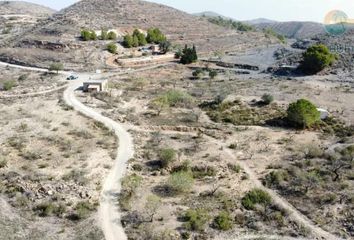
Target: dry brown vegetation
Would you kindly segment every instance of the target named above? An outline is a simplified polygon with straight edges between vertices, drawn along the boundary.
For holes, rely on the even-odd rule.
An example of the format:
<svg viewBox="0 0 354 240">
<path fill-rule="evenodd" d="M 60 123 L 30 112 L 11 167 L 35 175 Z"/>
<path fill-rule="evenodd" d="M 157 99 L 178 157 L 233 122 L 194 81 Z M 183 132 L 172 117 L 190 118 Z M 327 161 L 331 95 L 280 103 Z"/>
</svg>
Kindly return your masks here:
<svg viewBox="0 0 354 240">
<path fill-rule="evenodd" d="M 110 92 L 89 96 L 81 95 L 82 101 L 94 108 L 103 109 L 105 115 L 120 122 L 124 122 L 133 129 L 137 153 L 135 158 L 131 160 L 127 178 L 134 179 L 134 184 L 124 191 L 119 200 L 122 208 L 126 213 L 122 220 L 129 236 L 133 239 L 186 239 L 193 235 L 196 239 L 231 238 L 248 233 L 311 237 L 307 228 L 296 223 L 288 216 L 287 211 L 271 202 L 265 205 L 259 204 L 253 209 L 246 208 L 242 201 L 248 191 L 253 190 L 254 184 L 245 171 L 240 167 L 239 163 L 247 164 L 267 187 L 278 190 L 282 196 L 313 221 L 325 229 L 344 237 L 348 237 L 352 235 L 350 214 L 341 214 L 337 211 L 350 213 L 353 208 L 351 200 L 353 191 L 351 177 L 352 163 L 346 164 L 339 170 L 341 177 L 334 181 L 336 176 L 334 166 L 341 166 L 339 162 L 330 163 L 328 156 L 320 155 L 307 159 L 313 150 L 304 150 L 319 145 L 322 149 L 331 148 L 338 142 L 345 142 L 337 151 L 343 146 L 353 144 L 353 129 L 344 127 L 353 117 L 352 110 L 347 103 L 353 97 L 343 84 L 334 82 L 328 83 L 325 78 L 318 77 L 311 81 L 307 78 L 277 79 L 264 75 L 256 75 L 248 76 L 231 74 L 228 70 L 222 70 L 212 82 L 206 74 L 196 80 L 192 75 L 192 69 L 177 65 L 123 77 L 111 78 Z M 330 120 L 326 123 L 332 131 L 325 128 L 309 131 L 299 131 L 282 127 L 270 127 L 268 121 L 285 115 L 287 104 L 301 97 L 308 98 L 320 106 L 327 106 L 335 118 L 340 119 L 344 124 L 334 124 Z M 168 166 L 162 164 L 160 151 L 167 148 L 174 149 L 176 156 Z M 273 95 L 276 101 L 269 105 L 263 104 L 261 98 L 265 93 Z M 152 210 L 145 207 L 150 204 L 151 197 L 158 202 L 160 207 Z M 303 189 L 293 189 L 301 179 L 300 186 L 309 186 L 307 192 Z M 267 183 L 274 178 L 282 185 Z M 221 231 L 220 221 L 227 231 Z M 225 150 L 228 146 L 232 154 Z M 217 107 L 212 106 L 216 103 L 221 105 Z M 221 118 L 212 118 L 216 114 Z M 346 134 L 334 134 L 342 131 Z"/>
<path fill-rule="evenodd" d="M 112 133 L 101 125 L 75 113 L 62 103 L 60 99 L 61 93 L 55 93 L 50 97 L 40 97 L 23 99 L 1 100 L 0 105 L 1 113 L 0 120 L 1 126 L 0 149 L 1 154 L 0 165 L 0 191 L 1 195 L 0 234 L 0 239 L 16 239 L 24 237 L 28 239 L 55 239 L 59 237 L 65 239 L 102 239 L 102 234 L 96 222 L 96 212 L 99 202 L 101 184 L 114 161 L 116 151 L 116 139 Z"/>
</svg>

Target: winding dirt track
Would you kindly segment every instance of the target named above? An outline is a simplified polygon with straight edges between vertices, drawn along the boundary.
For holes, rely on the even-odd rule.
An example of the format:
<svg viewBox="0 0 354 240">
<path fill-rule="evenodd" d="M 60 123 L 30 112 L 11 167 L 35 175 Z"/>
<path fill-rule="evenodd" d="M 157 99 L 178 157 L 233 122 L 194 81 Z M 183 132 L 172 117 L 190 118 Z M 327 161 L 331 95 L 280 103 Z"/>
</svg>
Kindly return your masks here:
<svg viewBox="0 0 354 240">
<path fill-rule="evenodd" d="M 126 165 L 127 161 L 134 156 L 134 147 L 131 135 L 119 124 L 111 119 L 103 116 L 94 110 L 84 105 L 75 98 L 75 90 L 81 86 L 83 82 L 79 82 L 73 82 L 64 93 L 64 99 L 67 104 L 71 106 L 77 111 L 97 121 L 101 122 L 114 131 L 119 140 L 118 153 L 114 165 L 106 179 L 103 185 L 102 193 L 99 210 L 99 216 L 103 231 L 107 240 L 123 240 L 127 239 L 126 235 L 120 221 L 120 213 L 118 205 L 117 207 L 118 199 L 118 195 L 121 190 L 120 179 L 125 175 Z M 82 79 L 85 77 L 81 76 L 78 78 Z"/>
<path fill-rule="evenodd" d="M 67 104 L 71 106 L 77 111 L 95 120 L 103 123 L 115 132 L 119 140 L 118 154 L 114 166 L 104 182 L 100 204 L 99 213 L 99 217 L 106 240 L 126 240 L 127 238 L 120 221 L 120 211 L 117 205 L 118 201 L 117 198 L 121 189 L 120 180 L 125 174 L 127 161 L 134 156 L 134 147 L 133 140 L 130 134 L 125 130 L 123 126 L 109 118 L 103 116 L 93 109 L 86 106 L 76 99 L 75 95 L 75 91 L 81 86 L 83 81 L 89 78 L 89 74 L 83 73 L 79 75 L 79 81 L 72 81 L 64 93 L 64 99 Z M 254 183 L 254 186 L 262 189 L 268 192 L 272 197 L 275 203 L 287 210 L 292 219 L 306 227 L 317 237 L 316 239 L 336 240 L 341 239 L 324 230 L 315 224 L 274 191 L 264 187 L 251 168 L 245 162 L 239 161 L 240 165 L 249 176 Z M 28 70 L 35 71 L 40 71 L 44 72 L 49 70 L 45 69 L 19 66 L 0 62 L 0 65 Z M 143 71 L 170 64 L 163 64 L 122 73 L 123 74 L 132 72 Z M 219 142 L 214 142 L 223 147 L 226 152 L 231 156 L 236 158 L 233 152 L 224 144 Z M 70 73 L 64 71 L 59 73 L 66 75 Z M 215 141 L 215 139 L 210 140 Z"/>
</svg>

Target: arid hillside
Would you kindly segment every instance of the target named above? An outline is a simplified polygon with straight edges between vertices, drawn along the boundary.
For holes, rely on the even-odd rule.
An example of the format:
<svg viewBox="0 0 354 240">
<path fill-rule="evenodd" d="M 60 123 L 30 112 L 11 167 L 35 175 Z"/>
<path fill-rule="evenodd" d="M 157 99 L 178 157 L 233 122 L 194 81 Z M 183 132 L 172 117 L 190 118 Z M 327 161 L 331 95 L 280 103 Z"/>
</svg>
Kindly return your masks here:
<svg viewBox="0 0 354 240">
<path fill-rule="evenodd" d="M 32 3 L 20 1 L 1 1 L 0 4 L 0 11 L 1 15 L 11 15 L 15 14 L 18 15 L 23 14 L 21 15 L 41 16 L 49 16 L 51 15 L 56 11 L 47 7 Z"/>
<path fill-rule="evenodd" d="M 297 22 L 291 21 L 293 22 L 265 22 L 254 24 L 256 28 L 261 30 L 269 28 L 280 34 L 281 34 L 289 38 L 295 38 L 299 39 L 310 38 L 315 36 L 319 34 L 325 34 L 325 30 L 322 24 L 314 22 Z"/>
<path fill-rule="evenodd" d="M 200 52 L 212 52 L 218 50 L 239 50 L 261 44 L 269 44 L 272 40 L 264 38 L 264 34 L 256 32 L 244 33 L 228 30 L 210 23 L 206 20 L 166 6 L 154 3 L 136 0 L 107 0 L 103 1 L 95 0 L 83 0 L 55 14 L 50 18 L 38 24 L 28 32 L 8 42 L 8 48 L 1 49 L 0 56 L 1 60 L 16 62 L 33 65 L 47 65 L 51 62 L 56 61 L 70 62 L 73 68 L 91 66 L 96 66 L 105 62 L 102 58 L 102 49 L 105 45 L 81 42 L 79 38 L 80 32 L 83 28 L 99 31 L 103 28 L 112 29 L 123 35 L 126 31 L 131 31 L 135 28 L 146 30 L 152 27 L 156 27 L 162 30 L 173 44 L 195 44 Z M 84 58 L 88 63 L 83 64 Z M 25 54 L 22 48 L 26 48 Z"/>
</svg>

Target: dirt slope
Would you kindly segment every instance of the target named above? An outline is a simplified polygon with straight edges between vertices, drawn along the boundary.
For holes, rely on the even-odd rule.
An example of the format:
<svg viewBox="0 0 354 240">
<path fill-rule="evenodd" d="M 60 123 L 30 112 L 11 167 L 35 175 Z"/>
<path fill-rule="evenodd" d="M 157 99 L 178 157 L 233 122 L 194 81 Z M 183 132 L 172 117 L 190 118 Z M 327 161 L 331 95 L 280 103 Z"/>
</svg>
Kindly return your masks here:
<svg viewBox="0 0 354 240">
<path fill-rule="evenodd" d="M 103 28 L 114 29 L 122 33 L 138 28 L 145 30 L 152 27 L 159 27 L 175 45 L 195 44 L 200 52 L 212 52 L 216 50 L 239 50 L 261 44 L 266 44 L 270 41 L 264 38 L 264 34 L 255 32 L 251 33 L 242 33 L 225 29 L 210 23 L 206 20 L 164 5 L 137 0 L 83 0 L 55 14 L 50 18 L 38 24 L 32 29 L 26 33 L 9 41 L 7 47 L 0 51 L 0 58 L 4 61 L 12 61 L 45 67 L 52 61 L 62 61 L 70 64 L 67 68 L 85 68 L 89 65 L 94 66 L 103 65 L 105 61 L 102 53 L 105 43 L 82 43 L 78 38 L 81 29 L 86 28 L 98 31 Z"/>
<path fill-rule="evenodd" d="M 51 15 L 56 11 L 47 7 L 32 3 L 21 1 L 1 1 L 0 4 L 0 11 L 1 15 L 20 15 L 41 16 L 49 16 Z"/>
</svg>

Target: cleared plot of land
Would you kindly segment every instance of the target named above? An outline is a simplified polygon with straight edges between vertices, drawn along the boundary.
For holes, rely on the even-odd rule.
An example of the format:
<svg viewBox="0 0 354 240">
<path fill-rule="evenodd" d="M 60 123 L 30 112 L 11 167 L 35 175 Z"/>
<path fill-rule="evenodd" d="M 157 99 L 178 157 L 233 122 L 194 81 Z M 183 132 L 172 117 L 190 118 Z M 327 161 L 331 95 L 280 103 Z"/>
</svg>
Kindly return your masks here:
<svg viewBox="0 0 354 240">
<path fill-rule="evenodd" d="M 0 162 L 0 197 L 2 201 L 0 215 L 0 239 L 102 239 L 102 233 L 98 226 L 96 211 L 98 206 L 102 182 L 109 171 L 115 158 L 117 144 L 113 133 L 101 124 L 88 119 L 74 112 L 60 100 L 61 92 L 51 96 L 17 100 L 1 100 L 0 107 L 2 113 L 0 117 L 1 126 L 0 149 L 1 153 Z"/>
<path fill-rule="evenodd" d="M 197 78 L 192 75 L 192 70 L 181 65 L 139 73 L 126 77 L 113 77 L 110 84 L 111 90 L 107 93 L 97 93 L 90 96 L 78 94 L 82 101 L 113 119 L 123 122 L 132 127 L 136 145 L 137 154 L 130 164 L 130 172 L 123 183 L 125 190 L 120 199 L 121 208 L 126 210 L 126 216 L 122 219 L 129 235 L 136 239 L 143 239 L 141 232 L 150 236 L 170 236 L 174 239 L 190 235 L 202 238 L 212 239 L 222 236 L 227 239 L 248 233 L 285 235 L 312 238 L 306 226 L 296 225 L 288 212 L 272 202 L 263 209 L 264 203 L 257 204 L 258 208 L 250 208 L 242 201 L 248 192 L 256 186 L 253 180 L 262 181 L 266 186 L 279 192 L 284 201 L 288 201 L 313 223 L 327 231 L 346 238 L 352 236 L 351 215 L 341 213 L 353 211 L 352 197 L 353 187 L 350 173 L 352 168 L 348 165 L 342 168 L 340 180 L 333 181 L 336 175 L 331 169 L 336 162 L 331 163 L 324 155 L 318 155 L 310 161 L 307 154 L 315 148 L 323 152 L 336 146 L 338 141 L 345 142 L 340 148 L 353 145 L 353 129 L 344 127 L 353 121 L 353 110 L 347 103 L 353 100 L 350 83 L 336 82 L 335 76 L 308 78 L 277 79 L 264 75 L 237 75 L 227 70 L 218 70 L 219 74 L 215 79 L 210 79 L 207 70 Z M 287 128 L 276 120 L 286 112 L 287 105 L 300 98 L 308 98 L 317 105 L 328 109 L 332 115 L 344 123 L 328 121 L 322 130 L 302 131 Z M 266 93 L 273 95 L 276 101 L 269 105 L 264 105 L 259 98 Z M 303 185 L 315 183 L 306 191 L 295 189 L 296 195 L 291 187 L 298 186 L 293 182 L 304 181 Z M 231 227 L 225 232 L 220 230 L 219 219 L 231 219 Z M 281 188 L 268 182 L 274 174 L 276 179 L 280 175 Z M 175 153 L 165 153 L 174 159 L 166 164 L 164 159 L 166 155 L 160 152 L 171 150 Z M 241 166 L 247 166 L 256 177 L 249 176 Z M 345 195 L 345 202 L 338 198 L 329 198 L 333 195 Z M 279 169 L 286 169 L 286 177 L 282 178 L 282 173 L 275 173 Z M 193 69 L 200 68 L 205 69 L 205 65 L 194 65 Z M 310 201 L 310 199 L 326 199 L 330 201 Z M 304 200 L 309 205 L 303 206 Z M 156 210 L 154 204 L 160 206 Z"/>
</svg>

